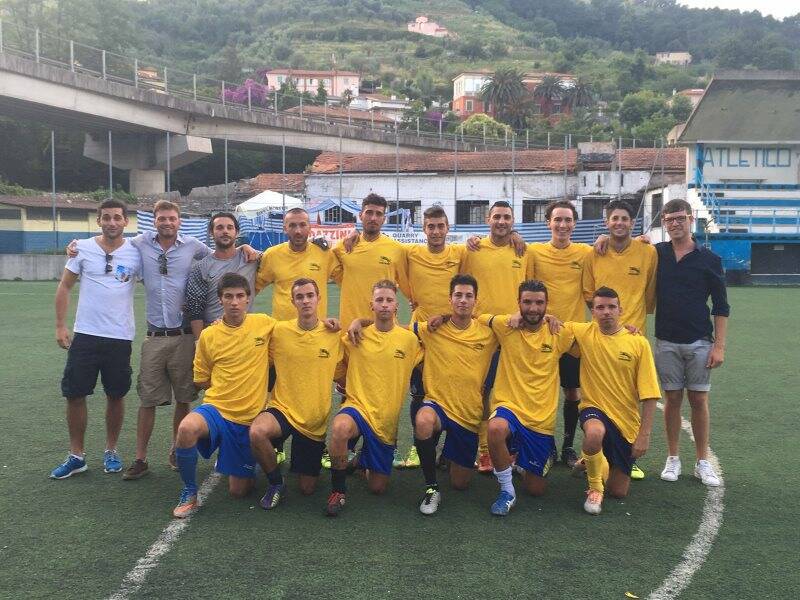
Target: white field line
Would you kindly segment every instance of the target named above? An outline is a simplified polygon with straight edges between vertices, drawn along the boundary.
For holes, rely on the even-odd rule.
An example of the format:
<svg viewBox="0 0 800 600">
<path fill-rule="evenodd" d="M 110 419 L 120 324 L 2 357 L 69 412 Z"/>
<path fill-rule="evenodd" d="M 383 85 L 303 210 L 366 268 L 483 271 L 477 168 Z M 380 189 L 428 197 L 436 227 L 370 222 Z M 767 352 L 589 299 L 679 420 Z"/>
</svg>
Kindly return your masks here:
<svg viewBox="0 0 800 600">
<path fill-rule="evenodd" d="M 118 590 L 112 595 L 107 600 L 124 600 L 135 594 L 141 587 L 150 571 L 157 567 L 161 558 L 170 551 L 176 541 L 189 525 L 193 515 L 182 519 L 174 518 L 162 532 L 143 557 L 139 559 L 133 569 L 126 574 Z M 198 500 L 202 504 L 222 478 L 218 472 L 212 472 L 203 482 L 198 492 Z"/>
<path fill-rule="evenodd" d="M 724 506 L 723 501 L 725 490 L 722 470 L 717 457 L 709 448 L 708 459 L 719 476 L 721 484 L 719 487 L 708 487 L 703 507 L 701 522 L 691 541 L 684 550 L 682 560 L 673 569 L 659 587 L 648 596 L 649 600 L 667 600 L 677 598 L 688 586 L 696 572 L 700 570 L 708 555 L 715 541 L 723 521 Z M 694 441 L 690 423 L 683 417 L 681 427 L 690 437 Z M 657 406 L 663 411 L 663 405 L 660 401 Z"/>
</svg>

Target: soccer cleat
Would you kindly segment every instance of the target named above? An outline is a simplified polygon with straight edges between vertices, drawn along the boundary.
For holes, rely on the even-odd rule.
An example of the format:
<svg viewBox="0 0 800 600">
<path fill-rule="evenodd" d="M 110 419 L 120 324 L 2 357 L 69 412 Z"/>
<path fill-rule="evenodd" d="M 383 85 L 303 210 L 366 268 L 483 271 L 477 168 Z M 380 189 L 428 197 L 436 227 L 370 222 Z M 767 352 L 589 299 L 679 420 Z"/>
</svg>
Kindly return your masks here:
<svg viewBox="0 0 800 600">
<path fill-rule="evenodd" d="M 630 476 L 631 480 L 642 480 L 645 478 L 645 474 L 643 470 L 635 463 L 632 466 Z"/>
<path fill-rule="evenodd" d="M 420 467 L 420 461 L 416 447 L 412 445 L 409 450 L 408 454 L 404 462 L 404 468 L 416 468 Z"/>
<path fill-rule="evenodd" d="M 174 444 L 170 449 L 168 457 L 168 463 L 172 471 L 178 471 L 177 461 Z"/>
<path fill-rule="evenodd" d="M 594 515 L 600 514 L 602 509 L 603 494 L 604 493 L 596 490 L 590 489 L 586 491 L 586 499 L 584 503 L 584 510 L 588 513 Z"/>
<path fill-rule="evenodd" d="M 51 472 L 50 478 L 55 479 L 64 479 L 69 477 L 74 474 L 85 472 L 88 468 L 88 467 L 84 458 L 80 458 L 72 454 L 69 454 L 65 461 Z"/>
<path fill-rule="evenodd" d="M 342 510 L 345 504 L 346 500 L 345 494 L 341 492 L 333 491 L 328 498 L 325 511 L 325 514 L 330 517 L 336 517 Z"/>
<path fill-rule="evenodd" d="M 144 476 L 149 473 L 149 469 L 147 461 L 139 459 L 136 459 L 125 471 L 122 476 L 122 480 L 136 480 Z"/>
<path fill-rule="evenodd" d="M 420 512 L 425 515 L 431 515 L 436 513 L 441 502 L 441 494 L 437 488 L 432 487 L 428 487 L 425 492 L 425 494 L 419 508 Z"/>
<path fill-rule="evenodd" d="M 392 467 L 396 469 L 400 469 L 405 467 L 405 460 L 400 457 L 399 451 L 396 446 L 393 453 L 393 458 Z"/>
<path fill-rule="evenodd" d="M 276 460 L 278 465 L 282 464 L 286 459 L 286 454 L 284 450 L 279 450 L 281 451 L 276 451 Z"/>
<path fill-rule="evenodd" d="M 117 473 L 122 471 L 123 465 L 121 460 L 116 450 L 106 450 L 104 453 L 104 459 L 103 461 L 105 473 Z"/>
<path fill-rule="evenodd" d="M 586 463 L 584 458 L 579 458 L 573 466 L 571 472 L 571 476 L 577 478 L 582 478 L 586 477 Z"/>
<path fill-rule="evenodd" d="M 568 468 L 572 469 L 577 462 L 578 461 L 578 457 L 575 451 L 572 447 L 566 447 L 562 449 L 561 456 L 561 460 Z"/>
<path fill-rule="evenodd" d="M 489 453 L 485 452 L 480 454 L 477 463 L 477 468 L 480 473 L 488 474 L 493 471 L 493 465 Z"/>
<path fill-rule="evenodd" d="M 717 487 L 721 485 L 721 481 L 715 472 L 711 464 L 706 460 L 699 460 L 696 464 L 694 470 L 694 475 L 699 479 L 701 479 L 702 483 L 710 487 Z"/>
<path fill-rule="evenodd" d="M 278 485 L 269 485 L 264 496 L 260 499 L 260 505 L 263 509 L 268 510 L 275 509 L 283 499 L 286 492 L 286 484 L 280 484 Z"/>
<path fill-rule="evenodd" d="M 516 501 L 516 497 L 505 491 L 501 490 L 497 498 L 490 508 L 490 512 L 494 515 L 499 516 L 507 516 L 514 505 Z"/>
<path fill-rule="evenodd" d="M 666 460 L 665 467 L 661 473 L 660 478 L 665 481 L 672 482 L 676 481 L 681 473 L 681 462 L 679 456 L 668 456 Z"/>
<path fill-rule="evenodd" d="M 188 488 L 184 487 L 181 493 L 178 505 L 173 509 L 173 516 L 176 518 L 185 518 L 196 512 L 200 505 L 197 496 L 196 490 L 189 490 Z"/>
<path fill-rule="evenodd" d="M 331 460 L 329 452 L 328 452 L 327 448 L 325 448 L 322 455 L 321 460 L 321 464 L 322 468 L 326 469 L 330 469 L 331 467 Z"/>
</svg>

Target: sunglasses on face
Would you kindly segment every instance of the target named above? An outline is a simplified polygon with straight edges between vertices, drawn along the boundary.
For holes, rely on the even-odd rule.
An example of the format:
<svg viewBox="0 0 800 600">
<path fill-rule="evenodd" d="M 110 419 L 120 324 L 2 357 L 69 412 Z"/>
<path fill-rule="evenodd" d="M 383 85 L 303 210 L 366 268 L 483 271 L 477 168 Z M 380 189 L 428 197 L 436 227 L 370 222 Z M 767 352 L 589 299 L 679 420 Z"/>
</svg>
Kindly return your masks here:
<svg viewBox="0 0 800 600">
<path fill-rule="evenodd" d="M 167 264 L 167 258 L 165 253 L 161 253 L 158 257 L 159 268 L 159 272 L 161 275 L 165 275 L 168 273 Z"/>
<path fill-rule="evenodd" d="M 105 257 L 106 264 L 105 265 L 105 273 L 111 273 L 113 269 L 111 262 L 114 256 L 110 254 L 106 254 Z"/>
</svg>

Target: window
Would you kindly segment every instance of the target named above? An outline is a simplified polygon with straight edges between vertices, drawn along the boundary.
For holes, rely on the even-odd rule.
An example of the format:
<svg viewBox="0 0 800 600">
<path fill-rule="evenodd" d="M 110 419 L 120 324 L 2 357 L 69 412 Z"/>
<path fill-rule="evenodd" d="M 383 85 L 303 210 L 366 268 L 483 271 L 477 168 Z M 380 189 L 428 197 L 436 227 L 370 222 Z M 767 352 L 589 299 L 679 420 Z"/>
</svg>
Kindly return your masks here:
<svg viewBox="0 0 800 600">
<path fill-rule="evenodd" d="M 2 208 L 0 211 L 0 219 L 17 220 L 21 218 L 21 209 L 12 209 Z"/>
<path fill-rule="evenodd" d="M 406 209 L 410 210 L 410 223 L 413 224 L 420 222 L 421 224 L 421 201 L 399 201 L 399 209 Z M 387 212 L 395 211 L 396 207 L 396 202 L 388 200 L 389 204 Z M 398 215 L 387 218 L 387 223 L 394 224 L 398 223 Z"/>
<path fill-rule="evenodd" d="M 85 222 L 87 221 L 87 213 L 86 211 L 71 209 L 61 209 L 59 212 L 59 216 L 62 221 Z"/>
<path fill-rule="evenodd" d="M 466 100 L 465 106 L 466 106 L 465 110 L 468 112 L 472 112 L 473 110 L 473 101 L 471 100 Z"/>
<path fill-rule="evenodd" d="M 335 206 L 325 211 L 324 216 L 325 223 L 356 223 L 356 216 L 346 210 L 341 209 L 339 206 Z"/>
<path fill-rule="evenodd" d="M 345 78 L 344 77 L 343 82 L 345 86 L 349 86 L 350 82 L 349 83 L 349 78 Z"/>
<path fill-rule="evenodd" d="M 586 187 L 587 183 L 587 179 L 586 175 L 583 175 L 582 178 L 582 186 L 585 187 Z"/>
<path fill-rule="evenodd" d="M 584 197 L 582 203 L 582 214 L 581 216 L 582 220 L 591 220 L 602 219 L 604 218 L 603 211 L 604 206 L 608 203 L 610 199 L 605 197 Z"/>
<path fill-rule="evenodd" d="M 460 225 L 465 224 L 485 224 L 489 209 L 489 201 L 465 201 L 456 202 L 456 224 Z"/>
<path fill-rule="evenodd" d="M 561 104 L 554 104 L 553 107 L 552 114 L 560 114 L 561 112 Z"/>
<path fill-rule="evenodd" d="M 27 208 L 27 216 L 26 214 L 28 220 L 41 220 L 52 221 L 52 208 Z"/>
<path fill-rule="evenodd" d="M 602 184 L 603 175 L 600 173 L 598 173 L 597 176 L 597 187 L 600 188 L 602 187 L 603 183 Z"/>
<path fill-rule="evenodd" d="M 549 202 L 550 201 L 545 200 L 523 199 L 523 215 L 522 219 L 524 223 L 537 222 L 545 222 L 545 210 Z"/>
<path fill-rule="evenodd" d="M 660 215 L 663 205 L 663 193 L 659 193 L 652 196 L 651 205 L 651 227 L 660 227 Z"/>
</svg>

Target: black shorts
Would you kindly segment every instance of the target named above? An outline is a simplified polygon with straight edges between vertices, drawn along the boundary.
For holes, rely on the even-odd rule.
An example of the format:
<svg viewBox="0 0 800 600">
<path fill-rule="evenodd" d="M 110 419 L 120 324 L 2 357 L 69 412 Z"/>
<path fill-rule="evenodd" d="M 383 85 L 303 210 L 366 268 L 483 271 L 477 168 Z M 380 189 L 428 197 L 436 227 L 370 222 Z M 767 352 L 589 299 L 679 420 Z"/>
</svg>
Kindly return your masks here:
<svg viewBox="0 0 800 600">
<path fill-rule="evenodd" d="M 268 371 L 268 393 L 273 391 L 277 376 L 275 367 L 271 364 Z"/>
<path fill-rule="evenodd" d="M 99 372 L 104 390 L 107 396 L 113 398 L 122 398 L 130 391 L 132 370 L 130 364 L 132 343 L 128 340 L 115 339 L 79 333 L 75 333 L 68 351 L 67 359 L 61 383 L 62 395 L 66 398 L 80 398 L 93 394 Z"/>
<path fill-rule="evenodd" d="M 560 384 L 562 388 L 569 389 L 576 389 L 580 388 L 580 359 L 566 353 L 561 356 L 559 363 L 559 368 Z"/>
<path fill-rule="evenodd" d="M 282 435 L 271 440 L 273 446 L 282 445 L 288 437 L 292 436 L 290 472 L 318 478 L 321 470 L 321 460 L 325 446 L 325 442 L 314 440 L 302 434 L 291 425 L 282 412 L 275 408 L 269 408 L 265 410 L 276 418 L 281 428 Z"/>
<path fill-rule="evenodd" d="M 411 397 L 423 399 L 425 395 L 425 392 L 423 382 L 423 365 L 421 364 L 413 369 L 410 379 L 410 386 L 409 386 Z"/>
</svg>

